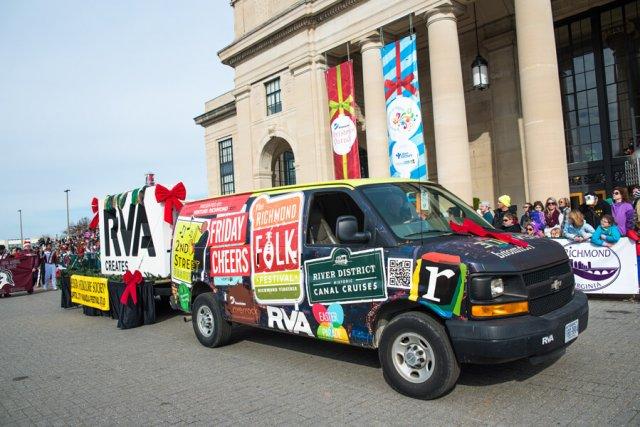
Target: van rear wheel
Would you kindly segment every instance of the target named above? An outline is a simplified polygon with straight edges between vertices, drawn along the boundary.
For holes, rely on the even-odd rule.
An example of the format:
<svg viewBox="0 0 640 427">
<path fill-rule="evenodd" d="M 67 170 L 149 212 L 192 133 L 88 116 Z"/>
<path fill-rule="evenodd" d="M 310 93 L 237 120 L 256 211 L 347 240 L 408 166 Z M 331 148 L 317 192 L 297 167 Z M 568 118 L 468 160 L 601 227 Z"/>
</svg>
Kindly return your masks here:
<svg viewBox="0 0 640 427">
<path fill-rule="evenodd" d="M 212 293 L 204 293 L 197 296 L 192 306 L 192 321 L 195 334 L 202 345 L 213 348 L 224 345 L 228 342 L 231 335 L 231 324 L 224 319 L 220 305 L 215 299 Z"/>
<path fill-rule="evenodd" d="M 379 347 L 379 355 L 385 380 L 393 388 L 397 391 L 408 396 L 421 399 L 433 399 L 441 396 L 451 390 L 455 384 L 460 374 L 460 368 L 445 330 L 443 326 L 431 317 L 421 312 L 408 312 L 400 315 L 393 319 L 383 330 Z"/>
</svg>

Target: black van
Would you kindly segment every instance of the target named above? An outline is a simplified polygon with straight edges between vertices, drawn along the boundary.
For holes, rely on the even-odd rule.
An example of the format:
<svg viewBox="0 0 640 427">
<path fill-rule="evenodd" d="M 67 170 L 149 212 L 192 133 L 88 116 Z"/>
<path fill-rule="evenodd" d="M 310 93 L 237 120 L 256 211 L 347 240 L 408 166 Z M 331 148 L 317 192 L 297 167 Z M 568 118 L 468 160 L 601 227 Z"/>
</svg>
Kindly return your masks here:
<svg viewBox="0 0 640 427">
<path fill-rule="evenodd" d="M 384 180 L 347 180 L 320 184 L 283 187 L 186 203 L 181 211 L 175 229 L 172 259 L 173 303 L 192 313 L 195 335 L 204 346 L 217 347 L 227 343 L 233 323 L 246 324 L 319 339 L 378 349 L 385 380 L 400 393 L 423 399 L 437 398 L 453 387 L 460 373 L 460 363 L 498 363 L 525 358 L 537 363 L 560 356 L 588 325 L 588 305 L 586 295 L 576 290 L 568 257 L 560 245 L 548 239 L 501 233 L 491 227 L 473 209 L 439 185 L 422 181 L 388 179 Z"/>
</svg>

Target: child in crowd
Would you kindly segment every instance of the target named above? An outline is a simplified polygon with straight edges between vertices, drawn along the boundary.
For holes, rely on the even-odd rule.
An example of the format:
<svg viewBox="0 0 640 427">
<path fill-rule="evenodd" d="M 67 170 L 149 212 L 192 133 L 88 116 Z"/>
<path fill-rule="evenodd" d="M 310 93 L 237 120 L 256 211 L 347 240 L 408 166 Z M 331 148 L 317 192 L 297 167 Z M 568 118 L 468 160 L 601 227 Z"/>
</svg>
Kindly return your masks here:
<svg viewBox="0 0 640 427">
<path fill-rule="evenodd" d="M 531 220 L 536 223 L 537 228 L 540 230 L 544 230 L 545 226 L 545 221 L 543 212 L 544 208 L 542 201 L 536 201 L 533 205 L 533 209 L 530 213 Z"/>
<path fill-rule="evenodd" d="M 621 237 L 620 232 L 614 221 L 613 217 L 608 214 L 604 214 L 600 222 L 600 226 L 596 229 L 591 238 L 591 242 L 596 245 L 610 247 L 614 245 Z"/>
<path fill-rule="evenodd" d="M 584 217 L 580 211 L 572 210 L 569 213 L 564 225 L 563 232 L 564 236 L 568 239 L 577 242 L 583 242 L 589 240 L 595 231 L 592 226 L 585 222 Z"/>
<path fill-rule="evenodd" d="M 531 220 L 525 224 L 524 231 L 525 234 L 532 237 L 544 237 L 544 233 L 541 231 L 536 222 L 535 222 Z"/>
<path fill-rule="evenodd" d="M 561 238 L 562 236 L 562 231 L 559 224 L 555 226 L 545 228 L 544 233 L 545 236 L 551 238 Z"/>
<path fill-rule="evenodd" d="M 501 230 L 507 232 L 520 233 L 522 230 L 518 222 L 517 217 L 514 213 L 508 212 L 503 215 Z"/>
</svg>

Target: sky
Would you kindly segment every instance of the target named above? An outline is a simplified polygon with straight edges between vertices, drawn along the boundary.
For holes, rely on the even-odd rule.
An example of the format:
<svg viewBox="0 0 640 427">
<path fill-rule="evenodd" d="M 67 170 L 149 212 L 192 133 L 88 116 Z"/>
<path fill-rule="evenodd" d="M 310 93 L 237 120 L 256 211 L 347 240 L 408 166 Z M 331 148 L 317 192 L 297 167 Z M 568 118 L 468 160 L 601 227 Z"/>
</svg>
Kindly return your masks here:
<svg viewBox="0 0 640 427">
<path fill-rule="evenodd" d="M 233 41 L 233 11 L 227 0 L 170 0 L 75 0 L 1 0 L 0 5 L 0 240 L 20 237 L 18 209 L 22 210 L 24 238 L 61 234 L 66 228 L 66 200 L 64 190 L 68 188 L 71 223 L 91 214 L 90 203 L 92 198 L 123 192 L 143 185 L 145 172 L 154 171 L 157 182 L 170 188 L 180 180 L 186 185 L 188 199 L 207 197 L 204 129 L 194 123 L 193 118 L 204 113 L 204 102 L 233 88 L 233 69 L 220 63 L 216 52 Z"/>
</svg>

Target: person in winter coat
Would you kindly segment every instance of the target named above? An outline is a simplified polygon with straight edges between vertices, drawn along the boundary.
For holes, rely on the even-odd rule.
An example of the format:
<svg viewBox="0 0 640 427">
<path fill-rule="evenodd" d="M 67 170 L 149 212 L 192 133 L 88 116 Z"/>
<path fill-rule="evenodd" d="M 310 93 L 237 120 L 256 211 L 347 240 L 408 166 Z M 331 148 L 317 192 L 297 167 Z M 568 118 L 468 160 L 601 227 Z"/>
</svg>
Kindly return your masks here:
<svg viewBox="0 0 640 427">
<path fill-rule="evenodd" d="M 560 225 L 563 221 L 563 217 L 562 214 L 558 208 L 556 200 L 552 197 L 549 197 L 546 202 L 545 207 L 544 213 L 545 225 L 545 235 L 549 235 L 549 229 L 556 227 L 560 227 Z"/>
<path fill-rule="evenodd" d="M 520 219 L 520 226 L 524 229 L 526 224 L 531 221 L 531 216 L 532 204 L 528 202 L 526 202 L 523 206 L 524 213 L 523 214 Z"/>
<path fill-rule="evenodd" d="M 564 197 L 558 199 L 558 210 L 559 210 L 561 214 L 563 219 L 560 225 L 563 230 L 565 225 L 568 218 L 568 215 L 571 211 L 571 202 L 569 198 Z"/>
<path fill-rule="evenodd" d="M 532 221 L 527 222 L 523 228 L 523 232 L 529 236 L 536 237 L 544 237 L 544 233 L 539 228 L 537 223 L 531 220 Z"/>
<path fill-rule="evenodd" d="M 622 236 L 626 236 L 627 230 L 633 230 L 634 226 L 634 222 L 635 212 L 632 205 L 627 201 L 628 197 L 626 189 L 622 187 L 615 187 L 612 193 L 613 200 L 614 202 L 611 208 L 612 210 L 612 215 Z"/>
<path fill-rule="evenodd" d="M 640 229 L 640 186 L 636 185 L 634 185 L 631 190 L 633 200 L 632 203 L 635 213 L 635 229 Z"/>
<path fill-rule="evenodd" d="M 572 210 L 569 214 L 564 226 L 563 233 L 564 237 L 575 242 L 583 242 L 589 240 L 595 231 L 592 226 L 585 222 L 584 217 L 579 211 Z"/>
<path fill-rule="evenodd" d="M 540 231 L 543 231 L 545 227 L 544 210 L 544 204 L 540 201 L 535 201 L 533 205 L 533 209 L 530 214 L 531 220 L 536 223 L 537 227 Z"/>
<path fill-rule="evenodd" d="M 579 208 L 585 219 L 588 224 L 595 228 L 599 226 L 600 221 L 605 214 L 611 215 L 611 206 L 607 203 L 599 199 L 595 193 L 590 192 L 585 195 L 585 202 Z"/>
<path fill-rule="evenodd" d="M 614 219 L 611 215 L 605 214 L 601 220 L 600 225 L 595 231 L 591 238 L 591 241 L 594 245 L 610 247 L 617 243 L 621 237 L 620 231 L 616 225 Z"/>
<path fill-rule="evenodd" d="M 521 233 L 522 230 L 517 220 L 517 216 L 511 212 L 507 212 L 503 217 L 503 223 L 500 228 L 502 231 L 516 233 Z"/>
<path fill-rule="evenodd" d="M 490 203 L 487 201 L 482 201 L 479 205 L 478 213 L 482 216 L 484 220 L 488 222 L 489 224 L 493 224 L 493 221 L 494 217 L 491 211 Z"/>
<path fill-rule="evenodd" d="M 496 228 L 501 229 L 503 224 L 503 218 L 506 213 L 510 213 L 517 214 L 517 206 L 511 206 L 511 199 L 509 195 L 503 195 L 498 198 L 497 208 L 494 212 L 493 225 Z"/>
</svg>

